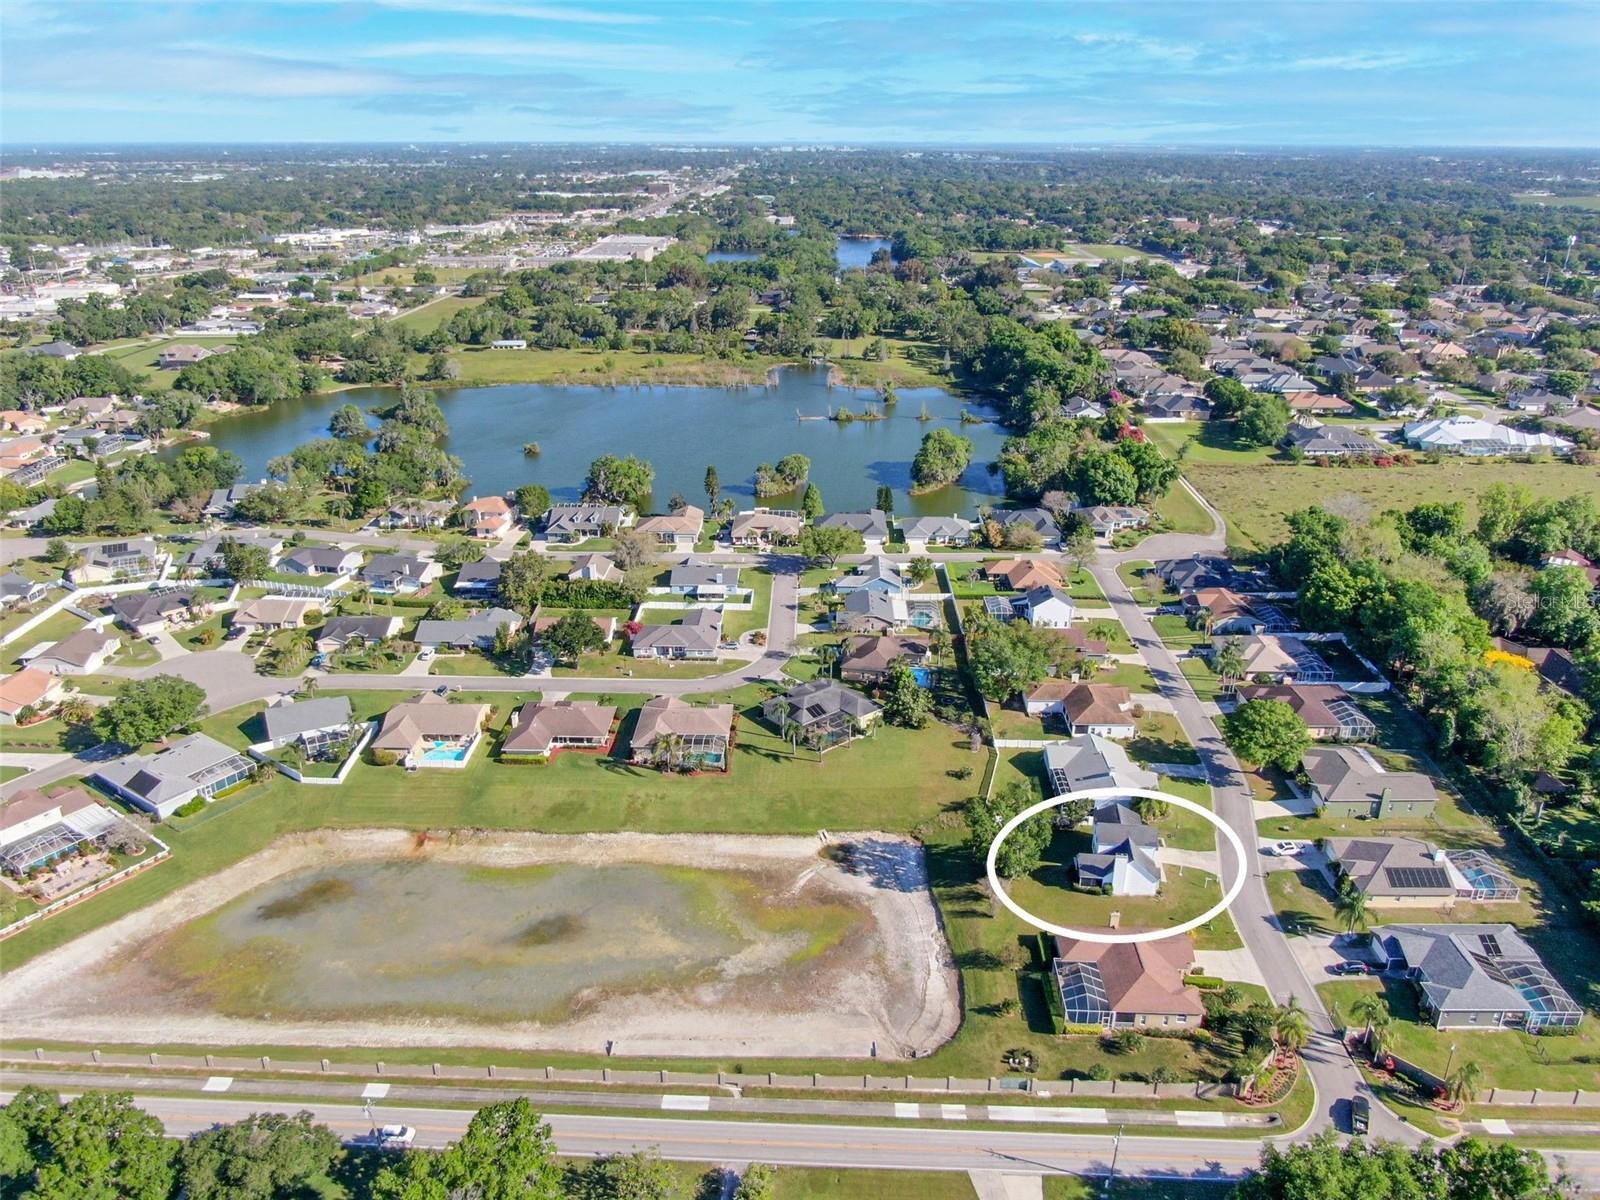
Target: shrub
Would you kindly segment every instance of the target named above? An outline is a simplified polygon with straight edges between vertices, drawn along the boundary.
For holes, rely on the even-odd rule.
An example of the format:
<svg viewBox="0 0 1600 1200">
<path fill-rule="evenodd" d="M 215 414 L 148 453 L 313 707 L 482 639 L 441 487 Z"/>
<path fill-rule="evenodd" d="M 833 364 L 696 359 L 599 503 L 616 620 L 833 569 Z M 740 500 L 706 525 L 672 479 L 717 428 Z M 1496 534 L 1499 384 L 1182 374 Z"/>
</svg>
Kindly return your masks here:
<svg viewBox="0 0 1600 1200">
<path fill-rule="evenodd" d="M 371 765 L 380 766 L 393 766 L 398 764 L 401 759 L 400 752 L 386 749 L 375 749 L 370 751 Z"/>
<path fill-rule="evenodd" d="M 1111 1038 L 1111 1043 L 1117 1053 L 1130 1054 L 1138 1051 L 1143 1047 L 1144 1036 L 1140 1033 L 1130 1029 L 1117 1031 Z"/>
<path fill-rule="evenodd" d="M 201 811 L 207 806 L 207 799 L 202 796 L 197 796 L 176 809 L 172 815 L 176 817 L 188 817 Z"/>
</svg>

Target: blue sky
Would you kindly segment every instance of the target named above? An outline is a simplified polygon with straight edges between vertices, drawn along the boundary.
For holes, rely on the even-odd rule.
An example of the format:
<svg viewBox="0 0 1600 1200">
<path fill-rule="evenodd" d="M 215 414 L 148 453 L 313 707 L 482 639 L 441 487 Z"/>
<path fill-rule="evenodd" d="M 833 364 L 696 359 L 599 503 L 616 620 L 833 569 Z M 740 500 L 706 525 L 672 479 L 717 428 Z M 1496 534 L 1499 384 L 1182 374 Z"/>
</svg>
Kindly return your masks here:
<svg viewBox="0 0 1600 1200">
<path fill-rule="evenodd" d="M 1594 2 L 1466 0 L 1126 3 L 1033 0 L 1027 3 L 637 0 L 0 0 L 0 134 L 13 150 L 37 143 L 161 141 L 640 141 L 1098 145 L 1102 144 L 1600 146 L 1600 9 Z"/>
</svg>

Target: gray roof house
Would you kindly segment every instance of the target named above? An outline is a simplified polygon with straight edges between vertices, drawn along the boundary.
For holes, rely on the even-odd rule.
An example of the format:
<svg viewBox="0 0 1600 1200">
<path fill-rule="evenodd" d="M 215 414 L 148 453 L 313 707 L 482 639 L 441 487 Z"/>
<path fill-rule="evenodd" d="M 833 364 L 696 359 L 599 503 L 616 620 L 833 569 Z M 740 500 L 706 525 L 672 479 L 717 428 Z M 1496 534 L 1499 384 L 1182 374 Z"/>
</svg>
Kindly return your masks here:
<svg viewBox="0 0 1600 1200">
<path fill-rule="evenodd" d="M 255 767 L 251 760 L 205 734 L 195 733 L 152 755 L 129 755 L 98 768 L 91 778 L 131 803 L 163 820 L 195 797 L 208 798 L 249 779 Z"/>
<path fill-rule="evenodd" d="M 319 651 L 325 653 L 341 649 L 351 642 L 376 643 L 399 633 L 403 623 L 399 617 L 369 616 L 340 616 L 329 619 L 318 633 L 316 646 Z"/>
<path fill-rule="evenodd" d="M 677 623 L 645 625 L 631 640 L 630 653 L 636 657 L 715 659 L 721 640 L 722 613 L 716 608 L 696 608 Z"/>
<path fill-rule="evenodd" d="M 310 576 L 348 574 L 358 569 L 362 561 L 361 553 L 352 549 L 344 549 L 334 546 L 318 546 L 306 545 L 298 548 L 284 557 L 278 565 L 285 572 Z"/>
<path fill-rule="evenodd" d="M 513 632 L 521 628 L 525 619 L 513 610 L 495 607 L 472 612 L 467 618 L 456 620 L 419 620 L 412 638 L 419 646 L 459 648 L 492 648 L 499 629 L 506 624 Z"/>
<path fill-rule="evenodd" d="M 501 560 L 486 557 L 461 565 L 451 591 L 460 594 L 482 596 L 496 594 L 504 565 Z"/>
<path fill-rule="evenodd" d="M 1022 509 L 995 509 L 990 517 L 1008 531 L 1015 527 L 1032 528 L 1039 536 L 1043 546 L 1059 545 L 1060 535 L 1054 514 L 1043 508 L 1034 507 Z"/>
<path fill-rule="evenodd" d="M 1348 426 L 1306 423 L 1296 425 L 1290 429 L 1283 442 L 1287 449 L 1298 452 L 1309 458 L 1335 458 L 1376 455 L 1383 452 L 1383 447 L 1367 434 Z"/>
<path fill-rule="evenodd" d="M 1093 734 L 1084 734 L 1065 740 L 1048 743 L 1044 748 L 1045 772 L 1052 796 L 1091 789 L 1114 787 L 1154 789 L 1159 781 L 1155 773 L 1134 765 L 1123 746 Z"/>
<path fill-rule="evenodd" d="M 888 518 L 882 510 L 875 508 L 867 511 L 829 513 L 813 522 L 817 528 L 841 528 L 853 530 L 861 534 L 865 544 L 865 551 L 870 554 L 881 553 L 889 537 Z"/>
<path fill-rule="evenodd" d="M 14 604 L 32 603 L 43 598 L 49 589 L 49 584 L 34 580 L 15 572 L 7 572 L 0 576 L 0 607 L 7 607 Z"/>
<path fill-rule="evenodd" d="M 1514 927 L 1506 924 L 1386 925 L 1372 931 L 1387 958 L 1390 969 L 1404 971 L 1418 988 L 1420 1008 L 1433 1025 L 1442 1029 L 1541 1029 L 1547 1026 L 1576 1026 L 1582 1021 L 1582 1010 Z"/>
<path fill-rule="evenodd" d="M 1162 871 L 1158 856 L 1161 840 L 1156 830 L 1149 826 L 1129 805 L 1114 801 L 1102 804 L 1094 810 L 1092 826 L 1092 849 L 1075 855 L 1074 864 L 1078 886 L 1117 895 L 1144 896 L 1156 895 L 1162 880 Z"/>
<path fill-rule="evenodd" d="M 923 516 L 904 519 L 899 522 L 900 534 L 911 554 L 921 554 L 935 546 L 963 546 L 971 539 L 972 521 L 953 515 L 949 517 Z"/>
<path fill-rule="evenodd" d="M 1327 839 L 1324 847 L 1335 872 L 1376 904 L 1417 904 L 1436 905 L 1457 899 L 1476 901 L 1514 901 L 1520 896 L 1520 886 L 1488 856 L 1477 850 L 1447 851 L 1415 837 Z"/>
<path fill-rule="evenodd" d="M 1432 815 L 1437 805 L 1437 792 L 1431 779 L 1422 773 L 1385 770 L 1368 752 L 1357 747 L 1335 746 L 1317 746 L 1306 752 L 1301 761 L 1302 768 L 1315 798 L 1319 814 L 1346 818 Z"/>
<path fill-rule="evenodd" d="M 764 718 L 786 736 L 792 736 L 817 750 L 826 749 L 853 739 L 881 716 L 881 707 L 861 693 L 829 679 L 821 678 L 797 686 L 784 695 L 767 699 L 762 709 Z"/>
<path fill-rule="evenodd" d="M 729 592 L 737 590 L 739 586 L 740 571 L 738 567 L 691 560 L 671 568 L 668 579 L 668 592 L 697 597 L 725 597 Z"/>
<path fill-rule="evenodd" d="M 183 620 L 197 604 L 196 593 L 186 590 L 135 593 L 117 598 L 109 607 L 118 622 L 141 637 L 166 630 L 173 622 Z"/>
<path fill-rule="evenodd" d="M 543 524 L 546 541 L 573 543 L 608 535 L 632 521 L 628 510 L 616 505 L 580 504 L 551 506 L 543 515 Z"/>
<path fill-rule="evenodd" d="M 331 696 L 281 703 L 268 707 L 261 714 L 265 740 L 275 748 L 298 742 L 310 750 L 329 741 L 344 739 L 352 722 L 352 710 L 348 696 Z"/>
</svg>

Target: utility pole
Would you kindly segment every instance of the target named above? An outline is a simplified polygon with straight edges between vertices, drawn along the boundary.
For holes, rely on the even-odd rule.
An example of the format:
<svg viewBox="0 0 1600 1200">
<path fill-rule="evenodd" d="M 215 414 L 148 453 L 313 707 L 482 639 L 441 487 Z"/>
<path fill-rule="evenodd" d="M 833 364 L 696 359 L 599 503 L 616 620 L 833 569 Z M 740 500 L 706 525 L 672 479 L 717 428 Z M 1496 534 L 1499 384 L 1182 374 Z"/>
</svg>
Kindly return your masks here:
<svg viewBox="0 0 1600 1200">
<path fill-rule="evenodd" d="M 1125 1126 L 1120 1125 L 1114 1139 L 1113 1156 L 1110 1168 L 1105 1180 L 1102 1192 L 1102 1197 L 1108 1197 L 1113 1184 L 1120 1148 L 1120 1143 Z"/>
</svg>

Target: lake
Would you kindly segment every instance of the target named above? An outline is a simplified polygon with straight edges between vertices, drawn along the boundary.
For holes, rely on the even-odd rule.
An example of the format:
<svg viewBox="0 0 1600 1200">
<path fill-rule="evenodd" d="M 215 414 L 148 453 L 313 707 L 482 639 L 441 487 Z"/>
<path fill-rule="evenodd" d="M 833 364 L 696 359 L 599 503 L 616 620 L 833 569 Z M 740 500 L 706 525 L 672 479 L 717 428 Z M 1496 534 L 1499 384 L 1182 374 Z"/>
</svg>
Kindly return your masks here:
<svg viewBox="0 0 1600 1200">
<path fill-rule="evenodd" d="M 779 371 L 775 385 L 743 388 L 646 386 L 610 387 L 529 384 L 431 389 L 451 428 L 445 447 L 463 460 L 471 494 L 507 493 L 526 483 L 542 483 L 559 502 L 577 500 L 589 463 L 604 454 L 638 454 L 656 467 L 653 508 L 662 511 L 675 493 L 702 505 L 705 467 L 716 465 L 724 492 L 744 507 L 754 500 L 753 477 L 757 465 L 797 452 L 811 458 L 811 475 L 830 510 L 871 508 L 880 484 L 894 489 L 896 511 L 905 514 L 970 516 L 977 504 L 998 502 L 1004 481 L 987 469 L 1002 447 L 1005 431 L 993 421 L 960 426 L 962 407 L 987 417 L 989 411 L 938 388 L 906 389 L 881 422 L 801 420 L 846 407 L 859 414 L 878 399 L 872 390 L 828 386 L 825 369 L 793 368 Z M 326 434 L 331 411 L 348 402 L 370 412 L 393 403 L 395 392 L 386 388 L 364 388 L 338 393 L 317 394 L 218 419 L 207 426 L 212 445 L 239 455 L 248 481 L 263 477 L 269 460 Z M 924 433 L 939 426 L 961 432 L 975 442 L 974 462 L 955 485 L 910 499 L 910 465 Z M 766 498 L 773 506 L 794 506 L 797 494 Z M 526 457 L 521 447 L 534 440 L 543 453 Z"/>
<path fill-rule="evenodd" d="M 836 244 L 835 257 L 840 270 L 868 267 L 875 252 L 882 250 L 892 252 L 893 244 L 890 239 L 854 237 L 839 237 Z M 705 256 L 708 263 L 756 261 L 761 257 L 760 253 L 741 251 L 712 251 Z"/>
</svg>

